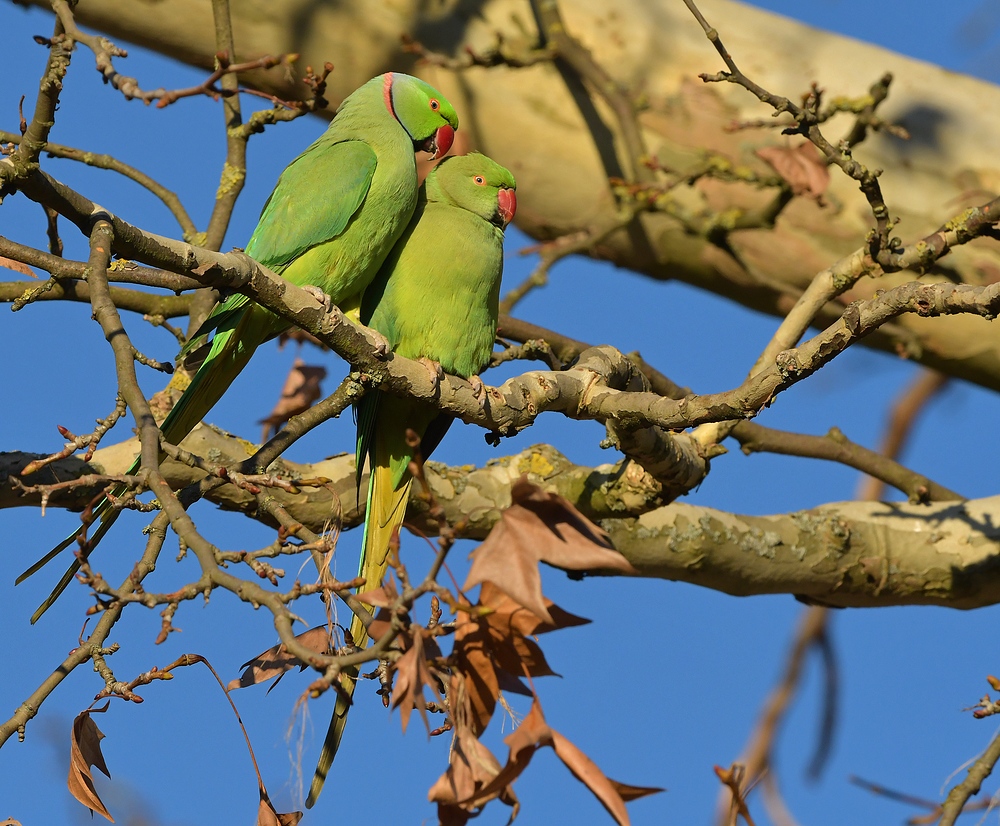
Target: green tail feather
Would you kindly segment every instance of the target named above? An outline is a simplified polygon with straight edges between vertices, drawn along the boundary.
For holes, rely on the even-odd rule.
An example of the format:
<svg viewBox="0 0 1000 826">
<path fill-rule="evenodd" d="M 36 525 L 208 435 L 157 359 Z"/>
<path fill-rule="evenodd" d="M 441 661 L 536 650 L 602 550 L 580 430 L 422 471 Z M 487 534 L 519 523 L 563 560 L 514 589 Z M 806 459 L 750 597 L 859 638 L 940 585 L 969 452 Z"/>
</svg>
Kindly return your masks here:
<svg viewBox="0 0 1000 826">
<path fill-rule="evenodd" d="M 80 568 L 82 561 L 87 559 L 116 520 L 120 511 L 110 507 L 109 499 L 104 498 L 98 505 L 96 510 L 100 515 L 100 522 L 92 537 L 88 539 L 86 547 L 74 559 L 51 592 L 30 617 L 30 623 L 34 624 L 58 598 L 73 580 Z M 57 555 L 76 542 L 80 533 L 79 529 L 65 539 L 41 559 L 25 571 L 15 580 L 15 584 L 19 584 L 40 569 Z M 116 489 L 116 494 L 124 493 L 125 488 Z"/>
<path fill-rule="evenodd" d="M 161 426 L 164 438 L 172 444 L 177 444 L 202 420 L 225 392 L 250 359 L 258 346 L 287 325 L 268 311 L 256 305 L 248 304 L 243 296 L 237 296 L 242 302 L 231 300 L 219 305 L 200 330 L 216 330 L 209 354 Z M 88 558 L 117 519 L 120 511 L 111 507 L 109 500 L 105 498 L 96 505 L 95 514 L 100 515 L 100 524 L 83 552 L 83 559 Z M 33 625 L 72 582 L 80 567 L 80 559 L 75 557 L 53 590 L 30 618 Z M 79 528 L 21 574 L 15 581 L 18 585 L 76 542 L 80 532 Z M 140 468 L 138 457 L 126 473 L 132 475 Z M 128 488 L 118 486 L 113 493 L 116 497 L 123 494 Z"/>
<path fill-rule="evenodd" d="M 392 535 L 402 524 L 412 479 L 407 471 L 397 490 L 394 485 L 395 477 L 387 445 L 392 433 L 380 433 L 381 438 L 373 439 L 371 468 L 359 574 L 366 579 L 365 590 L 379 587 L 387 568 L 389 545 Z M 323 744 L 306 803 L 311 808 L 321 792 L 329 770 L 339 749 L 356 684 L 357 670 L 351 669 L 342 673 L 343 694 L 338 693 L 337 703 Z M 350 630 L 355 646 L 362 649 L 368 647 L 369 637 L 362 620 L 353 614 Z"/>
<path fill-rule="evenodd" d="M 336 704 L 323 745 L 305 805 L 308 809 L 314 805 L 322 790 L 329 770 L 338 751 L 346 725 L 348 713 L 356 685 L 356 669 L 348 669 L 354 673 L 349 675 L 348 670 L 342 672 L 341 679 L 342 693 L 338 692 Z"/>
</svg>

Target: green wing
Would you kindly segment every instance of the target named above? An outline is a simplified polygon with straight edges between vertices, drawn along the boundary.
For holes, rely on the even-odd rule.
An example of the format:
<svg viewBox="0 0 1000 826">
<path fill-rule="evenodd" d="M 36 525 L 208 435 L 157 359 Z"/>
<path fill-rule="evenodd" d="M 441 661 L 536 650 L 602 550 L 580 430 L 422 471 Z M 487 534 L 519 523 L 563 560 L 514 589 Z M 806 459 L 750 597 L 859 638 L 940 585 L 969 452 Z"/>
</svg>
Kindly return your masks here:
<svg viewBox="0 0 1000 826">
<path fill-rule="evenodd" d="M 283 173 L 264 207 L 257 227 L 245 249 L 246 253 L 259 262 L 279 272 L 304 252 L 341 234 L 366 198 L 376 167 L 376 153 L 368 144 L 356 139 L 331 143 L 327 136 L 323 136 L 293 161 Z"/>
<path fill-rule="evenodd" d="M 188 364 L 188 360 L 194 353 L 208 344 L 209 335 L 221 329 L 234 326 L 238 321 L 250 299 L 242 294 L 233 294 L 215 306 L 212 311 L 198 329 L 186 342 L 177 357 L 177 362 Z"/>
</svg>

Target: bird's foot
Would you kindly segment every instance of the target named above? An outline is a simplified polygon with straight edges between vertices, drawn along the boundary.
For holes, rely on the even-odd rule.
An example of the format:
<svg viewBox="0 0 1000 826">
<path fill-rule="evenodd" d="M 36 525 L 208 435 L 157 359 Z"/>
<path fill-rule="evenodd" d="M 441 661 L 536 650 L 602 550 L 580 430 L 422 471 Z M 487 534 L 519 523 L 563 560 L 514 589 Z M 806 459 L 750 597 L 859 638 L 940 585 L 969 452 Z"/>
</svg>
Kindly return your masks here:
<svg viewBox="0 0 1000 826">
<path fill-rule="evenodd" d="M 437 389 L 444 375 L 444 371 L 440 363 L 429 358 L 421 356 L 418 360 L 427 370 L 433 389 Z"/>
<path fill-rule="evenodd" d="M 325 312 L 329 312 L 334 305 L 330 296 L 320 288 L 317 286 L 309 284 L 304 286 L 303 289 L 315 298 L 323 307 Z"/>
<path fill-rule="evenodd" d="M 375 357 L 380 360 L 385 359 L 391 351 L 391 347 L 387 338 L 376 330 L 369 328 L 367 329 L 374 341 L 374 349 L 373 353 Z"/>
<path fill-rule="evenodd" d="M 472 387 L 472 390 L 481 410 L 485 410 L 487 395 L 486 387 L 481 379 L 478 375 L 473 375 L 468 378 L 468 381 Z"/>
</svg>

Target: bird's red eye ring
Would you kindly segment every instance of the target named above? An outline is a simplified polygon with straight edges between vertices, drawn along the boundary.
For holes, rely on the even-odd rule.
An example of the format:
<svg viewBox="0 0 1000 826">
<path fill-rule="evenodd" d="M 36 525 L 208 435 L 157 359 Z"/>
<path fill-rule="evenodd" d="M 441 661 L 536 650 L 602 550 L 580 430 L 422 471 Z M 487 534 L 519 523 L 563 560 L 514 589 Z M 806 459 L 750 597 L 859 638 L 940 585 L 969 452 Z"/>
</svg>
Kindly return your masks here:
<svg viewBox="0 0 1000 826">
<path fill-rule="evenodd" d="M 477 185 L 481 186 L 485 185 L 485 180 L 483 176 L 478 175 L 474 177 L 474 181 Z"/>
<path fill-rule="evenodd" d="M 440 107 L 440 104 L 438 100 L 433 98 L 429 100 L 429 105 L 432 111 L 438 111 Z"/>
</svg>

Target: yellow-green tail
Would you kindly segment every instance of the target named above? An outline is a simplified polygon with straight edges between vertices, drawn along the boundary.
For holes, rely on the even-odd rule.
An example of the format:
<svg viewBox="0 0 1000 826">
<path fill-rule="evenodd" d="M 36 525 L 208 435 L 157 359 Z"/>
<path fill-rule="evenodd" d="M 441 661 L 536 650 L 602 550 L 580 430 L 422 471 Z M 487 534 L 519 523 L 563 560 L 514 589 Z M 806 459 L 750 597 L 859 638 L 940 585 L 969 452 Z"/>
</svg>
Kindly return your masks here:
<svg viewBox="0 0 1000 826">
<path fill-rule="evenodd" d="M 387 569 L 389 546 L 393 532 L 402 525 L 412 479 L 407 471 L 397 490 L 394 484 L 394 474 L 389 457 L 389 442 L 393 434 L 379 433 L 374 445 L 359 573 L 366 579 L 365 591 L 379 587 Z M 323 744 L 306 803 L 310 809 L 315 803 L 322 789 L 330 767 L 339 749 L 356 684 L 357 669 L 341 672 L 342 694 L 338 693 L 335 709 Z M 350 630 L 355 646 L 362 649 L 367 647 L 369 638 L 363 622 L 353 614 Z"/>
</svg>

